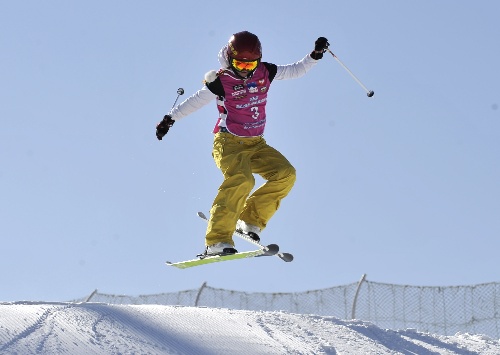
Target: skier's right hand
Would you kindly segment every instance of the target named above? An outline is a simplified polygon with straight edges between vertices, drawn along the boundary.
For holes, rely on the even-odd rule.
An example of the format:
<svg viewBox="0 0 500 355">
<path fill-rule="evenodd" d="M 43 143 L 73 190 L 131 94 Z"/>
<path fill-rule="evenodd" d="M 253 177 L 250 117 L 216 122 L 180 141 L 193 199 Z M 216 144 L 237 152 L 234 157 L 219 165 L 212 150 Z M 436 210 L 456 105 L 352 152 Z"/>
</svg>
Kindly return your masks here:
<svg viewBox="0 0 500 355">
<path fill-rule="evenodd" d="M 162 139 L 168 132 L 175 122 L 170 115 L 165 115 L 162 121 L 157 124 L 156 129 L 156 136 L 158 140 L 162 140 Z"/>
</svg>

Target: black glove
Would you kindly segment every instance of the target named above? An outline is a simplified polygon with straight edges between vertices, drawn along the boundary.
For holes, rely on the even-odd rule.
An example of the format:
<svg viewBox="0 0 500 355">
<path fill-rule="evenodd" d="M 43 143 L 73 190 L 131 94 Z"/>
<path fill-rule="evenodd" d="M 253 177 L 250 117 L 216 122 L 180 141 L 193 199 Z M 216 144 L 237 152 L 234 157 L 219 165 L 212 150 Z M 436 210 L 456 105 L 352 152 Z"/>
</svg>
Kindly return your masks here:
<svg viewBox="0 0 500 355">
<path fill-rule="evenodd" d="M 316 60 L 318 60 L 322 58 L 323 57 L 323 53 L 328 49 L 329 45 L 328 40 L 324 37 L 319 37 L 315 42 L 315 47 L 314 51 L 311 52 L 311 57 Z"/>
<path fill-rule="evenodd" d="M 162 121 L 157 124 L 156 129 L 156 136 L 158 140 L 162 140 L 162 139 L 168 132 L 175 122 L 176 121 L 172 119 L 170 115 L 165 115 Z"/>
</svg>

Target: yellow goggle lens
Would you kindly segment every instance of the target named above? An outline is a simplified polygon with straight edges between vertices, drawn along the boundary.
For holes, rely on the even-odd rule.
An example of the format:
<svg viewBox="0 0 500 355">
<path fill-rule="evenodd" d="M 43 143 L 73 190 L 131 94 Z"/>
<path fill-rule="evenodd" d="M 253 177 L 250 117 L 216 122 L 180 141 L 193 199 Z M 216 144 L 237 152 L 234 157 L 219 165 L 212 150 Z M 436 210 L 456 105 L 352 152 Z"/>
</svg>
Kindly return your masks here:
<svg viewBox="0 0 500 355">
<path fill-rule="evenodd" d="M 259 61 L 258 60 L 250 61 L 243 61 L 235 59 L 232 59 L 232 65 L 236 70 L 241 71 L 247 70 L 245 71 L 250 71 L 254 70 L 257 66 Z"/>
</svg>

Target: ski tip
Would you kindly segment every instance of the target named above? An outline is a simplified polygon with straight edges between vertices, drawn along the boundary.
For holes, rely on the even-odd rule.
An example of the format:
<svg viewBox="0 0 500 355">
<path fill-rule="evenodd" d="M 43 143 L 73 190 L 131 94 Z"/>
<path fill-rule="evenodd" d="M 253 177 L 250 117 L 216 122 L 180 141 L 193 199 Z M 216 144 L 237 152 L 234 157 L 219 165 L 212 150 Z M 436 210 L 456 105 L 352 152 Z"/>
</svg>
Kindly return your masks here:
<svg viewBox="0 0 500 355">
<path fill-rule="evenodd" d="M 277 255 L 284 261 L 287 262 L 292 262 L 294 260 L 294 256 L 292 254 L 288 253 L 281 253 Z"/>
<path fill-rule="evenodd" d="M 265 252 L 265 255 L 274 255 L 278 253 L 279 251 L 279 246 L 275 244 L 269 244 L 264 248 Z"/>
<path fill-rule="evenodd" d="M 197 215 L 201 218 L 205 220 L 208 220 L 207 216 L 202 212 L 200 211 L 201 212 L 197 212 Z"/>
</svg>

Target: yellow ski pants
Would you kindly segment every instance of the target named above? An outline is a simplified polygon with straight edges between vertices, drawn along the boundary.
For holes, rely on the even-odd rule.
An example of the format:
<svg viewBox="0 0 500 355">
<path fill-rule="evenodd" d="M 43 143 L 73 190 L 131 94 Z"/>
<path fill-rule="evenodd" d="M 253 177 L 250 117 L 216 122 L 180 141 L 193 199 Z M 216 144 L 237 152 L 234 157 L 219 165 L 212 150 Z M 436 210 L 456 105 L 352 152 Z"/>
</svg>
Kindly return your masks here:
<svg viewBox="0 0 500 355">
<path fill-rule="evenodd" d="M 215 135 L 212 154 L 218 168 L 222 171 L 224 178 L 210 211 L 210 217 L 206 234 L 206 246 L 219 242 L 226 242 L 234 245 L 232 238 L 238 218 L 263 230 L 270 219 L 278 209 L 281 201 L 291 190 L 296 179 L 295 169 L 283 155 L 275 149 L 268 145 L 263 137 L 238 137 L 228 133 L 220 132 Z M 254 173 L 259 175 L 267 181 L 250 195 L 255 184 Z"/>
</svg>

